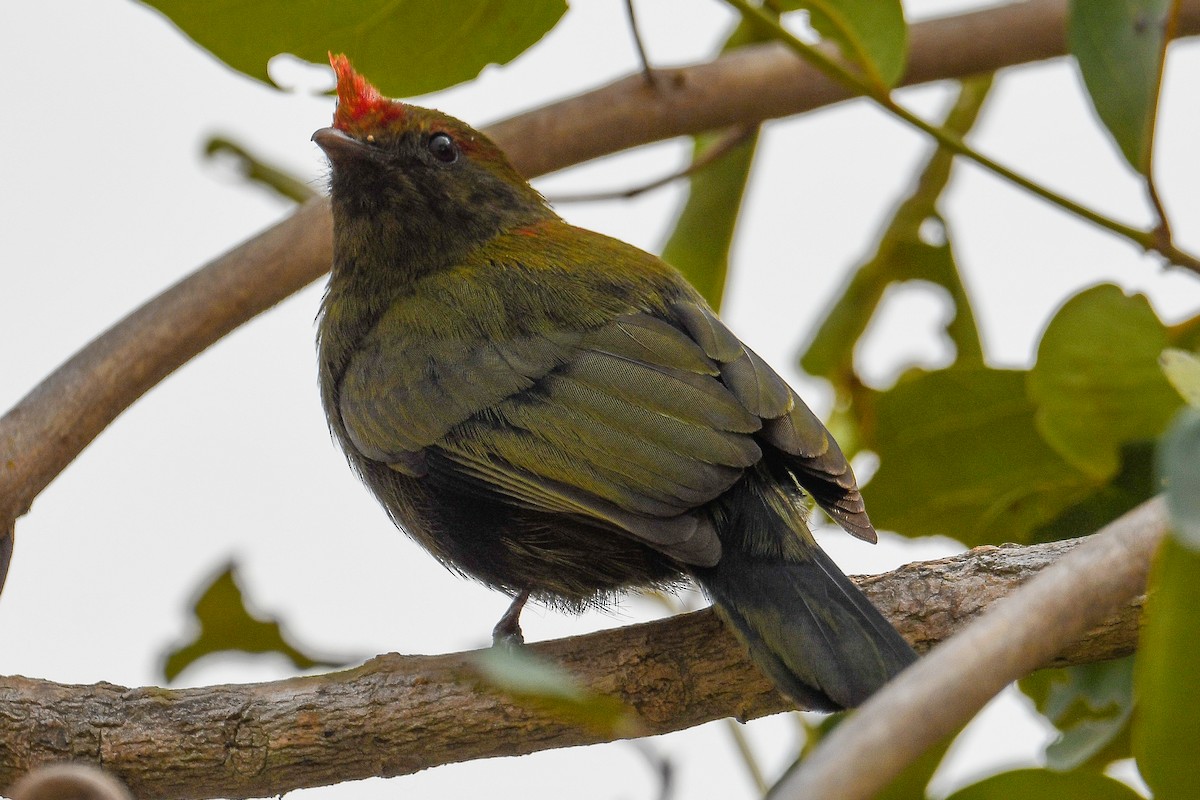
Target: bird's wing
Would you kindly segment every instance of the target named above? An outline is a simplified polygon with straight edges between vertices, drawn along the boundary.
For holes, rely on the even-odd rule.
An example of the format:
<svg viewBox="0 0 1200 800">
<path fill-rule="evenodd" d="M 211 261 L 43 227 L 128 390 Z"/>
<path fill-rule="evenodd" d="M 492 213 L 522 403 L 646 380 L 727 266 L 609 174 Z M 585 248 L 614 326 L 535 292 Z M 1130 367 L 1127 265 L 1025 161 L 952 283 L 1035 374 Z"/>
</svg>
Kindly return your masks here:
<svg viewBox="0 0 1200 800">
<path fill-rule="evenodd" d="M 761 442 L 779 450 L 803 486 L 849 531 L 866 539 L 874 536 L 848 465 L 830 435 L 781 378 L 702 305 L 681 300 L 668 310 L 669 321 L 647 313 L 625 314 L 589 331 L 554 330 L 496 340 L 485 337 L 400 341 L 368 339 L 352 359 L 341 383 L 340 408 L 349 439 L 363 455 L 413 475 L 449 470 L 458 485 L 534 510 L 581 516 L 622 531 L 688 564 L 713 564 L 720 557 L 720 544 L 706 514 L 692 513 L 724 492 L 762 458 Z"/>
<path fill-rule="evenodd" d="M 722 381 L 719 368 L 686 332 L 652 315 L 627 313 L 590 332 L 541 335 L 497 341 L 473 340 L 405 348 L 366 346 L 354 357 L 341 383 L 340 411 L 351 442 L 364 455 L 415 475 L 450 467 L 458 484 L 526 508 L 585 517 L 619 530 L 687 563 L 711 565 L 720 557 L 720 544 L 706 514 L 691 513 L 723 493 L 762 455 L 753 435 L 763 424 Z"/>
<path fill-rule="evenodd" d="M 675 306 L 680 323 L 708 356 L 719 365 L 721 380 L 747 409 L 764 421 L 758 439 L 783 452 L 786 465 L 800 484 L 827 513 L 849 534 L 874 543 L 877 535 L 869 519 L 851 467 L 829 431 L 780 376 L 747 347 L 707 308 L 699 304 L 683 302 Z"/>
</svg>

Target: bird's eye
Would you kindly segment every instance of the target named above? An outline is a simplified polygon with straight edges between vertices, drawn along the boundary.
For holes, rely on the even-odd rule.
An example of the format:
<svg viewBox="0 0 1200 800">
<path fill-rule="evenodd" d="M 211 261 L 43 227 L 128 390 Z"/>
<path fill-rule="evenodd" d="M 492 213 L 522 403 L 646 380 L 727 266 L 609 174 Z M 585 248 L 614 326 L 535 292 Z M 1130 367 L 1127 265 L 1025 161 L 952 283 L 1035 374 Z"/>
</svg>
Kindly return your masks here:
<svg viewBox="0 0 1200 800">
<path fill-rule="evenodd" d="M 449 164 L 457 160 L 459 153 L 457 145 L 449 135 L 444 133 L 436 133 L 428 141 L 427 148 L 434 158 L 443 163 Z"/>
</svg>

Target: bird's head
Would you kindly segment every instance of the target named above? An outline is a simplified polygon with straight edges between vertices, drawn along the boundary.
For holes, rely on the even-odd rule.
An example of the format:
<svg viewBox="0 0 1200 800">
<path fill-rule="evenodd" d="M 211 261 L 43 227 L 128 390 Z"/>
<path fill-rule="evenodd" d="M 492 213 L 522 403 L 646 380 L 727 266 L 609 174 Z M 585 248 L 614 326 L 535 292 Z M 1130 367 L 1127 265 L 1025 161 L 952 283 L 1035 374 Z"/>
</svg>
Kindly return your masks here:
<svg viewBox="0 0 1200 800">
<path fill-rule="evenodd" d="M 353 216 L 377 226 L 400 223 L 409 237 L 426 236 L 438 241 L 451 240 L 466 242 L 482 241 L 504 230 L 553 216 L 541 195 L 518 174 L 501 150 L 488 138 L 465 123 L 441 112 L 387 99 L 353 68 L 345 55 L 331 55 L 330 60 L 336 74 L 338 102 L 332 126 L 318 130 L 312 138 L 326 153 L 332 165 L 331 192 L 336 216 Z"/>
</svg>

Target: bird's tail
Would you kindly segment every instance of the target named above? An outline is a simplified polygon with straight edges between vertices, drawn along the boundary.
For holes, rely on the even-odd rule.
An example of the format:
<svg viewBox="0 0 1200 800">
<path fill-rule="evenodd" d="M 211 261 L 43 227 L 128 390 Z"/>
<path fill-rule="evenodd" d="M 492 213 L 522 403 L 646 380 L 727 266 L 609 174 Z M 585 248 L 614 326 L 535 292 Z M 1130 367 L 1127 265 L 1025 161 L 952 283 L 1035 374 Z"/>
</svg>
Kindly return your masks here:
<svg viewBox="0 0 1200 800">
<path fill-rule="evenodd" d="M 744 480 L 718 511 L 716 520 L 724 548 L 717 566 L 695 570 L 695 575 L 717 609 L 749 647 L 751 657 L 785 694 L 807 708 L 830 711 L 856 706 L 918 657 L 904 639 L 815 543 L 793 501 L 776 484 Z"/>
</svg>

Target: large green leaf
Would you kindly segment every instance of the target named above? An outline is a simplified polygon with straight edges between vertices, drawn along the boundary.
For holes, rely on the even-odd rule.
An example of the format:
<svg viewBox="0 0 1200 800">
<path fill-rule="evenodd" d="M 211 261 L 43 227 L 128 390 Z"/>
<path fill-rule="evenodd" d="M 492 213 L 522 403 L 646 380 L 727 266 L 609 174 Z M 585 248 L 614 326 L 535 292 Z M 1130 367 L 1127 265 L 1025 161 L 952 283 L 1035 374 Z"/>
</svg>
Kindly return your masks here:
<svg viewBox="0 0 1200 800">
<path fill-rule="evenodd" d="M 1089 772 L 1062 773 L 1041 769 L 1023 769 L 998 774 L 964 788 L 950 795 L 947 800 L 1142 800 L 1141 796 L 1125 784 L 1097 773 Z"/>
<path fill-rule="evenodd" d="M 1138 700 L 1133 729 L 1133 746 L 1140 772 L 1158 800 L 1196 797 L 1197 755 L 1200 738 L 1200 685 L 1195 668 L 1200 659 L 1200 563 L 1200 552 L 1186 547 L 1173 537 L 1168 537 L 1159 553 L 1151 575 L 1150 589 L 1139 646 L 1135 676 L 1135 692 Z"/>
<path fill-rule="evenodd" d="M 1141 773 L 1157 800 L 1196 797 L 1197 744 L 1200 740 L 1200 686 L 1195 669 L 1200 660 L 1200 540 L 1200 412 L 1190 408 L 1180 412 L 1164 439 L 1159 464 L 1165 484 L 1173 532 L 1164 540 L 1151 571 L 1147 601 L 1135 670 L 1135 692 L 1138 702 L 1133 729 L 1133 747 Z"/>
<path fill-rule="evenodd" d="M 1055 517 L 1065 508 L 1095 490 L 1094 481 L 1067 462 L 1041 439 L 1034 423 L 1035 408 L 1025 392 L 1025 372 L 970 366 L 919 374 L 898 383 L 894 389 L 877 396 L 876 436 L 867 444 L 878 453 L 881 467 L 864 490 L 875 525 L 907 535 L 946 535 L 969 545 L 1000 541 L 1025 541 L 1035 527 Z"/>
<path fill-rule="evenodd" d="M 713 308 L 719 310 L 726 282 L 730 250 L 743 197 L 759 136 L 757 128 L 712 163 L 705 166 L 690 177 L 689 193 L 669 238 L 662 251 L 662 257 L 682 272 Z M 710 147 L 719 146 L 725 135 L 708 134 L 695 137 L 694 159 L 702 159 Z"/>
<path fill-rule="evenodd" d="M 1037 362 L 1029 376 L 1029 394 L 1037 406 L 1037 425 L 1044 438 L 1077 468 L 1103 481 L 1119 469 L 1121 444 L 1129 441 L 1158 437 L 1182 402 L 1159 368 L 1158 359 L 1167 344 L 1167 332 L 1143 295 L 1127 296 L 1118 286 L 1100 285 L 1072 297 L 1052 319 L 1040 342 Z"/>
<path fill-rule="evenodd" d="M 343 665 L 347 660 L 321 658 L 302 651 L 287 640 L 278 620 L 269 618 L 263 620 L 248 610 L 238 583 L 235 564 L 229 562 L 201 591 L 194 604 L 194 613 L 200 628 L 191 641 L 168 650 L 163 665 L 163 675 L 167 681 L 173 680 L 188 666 L 204 656 L 218 652 L 276 653 L 288 658 L 297 669 L 304 669 L 319 666 L 335 667 Z"/>
<path fill-rule="evenodd" d="M 1038 709 L 1061 733 L 1046 749 L 1046 766 L 1058 771 L 1069 771 L 1084 765 L 1101 770 L 1114 760 L 1129 757 L 1128 729 L 1132 711 L 1133 657 L 1118 660 L 1036 672 L 1018 682 L 1021 690 L 1034 701 Z"/>
<path fill-rule="evenodd" d="M 1077 61 L 1097 113 L 1134 169 L 1149 175 L 1157 104 L 1166 45 L 1171 0 L 1071 0 L 1068 33 L 1069 48 Z"/>
<path fill-rule="evenodd" d="M 566 0 L 377 0 L 310 0 L 301 4 L 287 0 L 141 0 L 165 15 L 189 37 L 229 66 L 259 80 L 270 83 L 266 64 L 275 55 L 287 52 L 310 62 L 325 63 L 329 51 L 347 53 L 358 71 L 367 76 L 387 96 L 406 97 L 434 91 L 474 78 L 489 63 L 507 63 L 539 40 L 566 11 Z"/>
<path fill-rule="evenodd" d="M 870 81 L 883 89 L 893 87 L 904 74 L 907 56 L 907 28 L 900 0 L 788 0 L 779 4 L 786 10 L 803 9 L 807 11 L 813 28 L 823 37 L 836 43 L 848 60 L 859 66 Z"/>
</svg>

